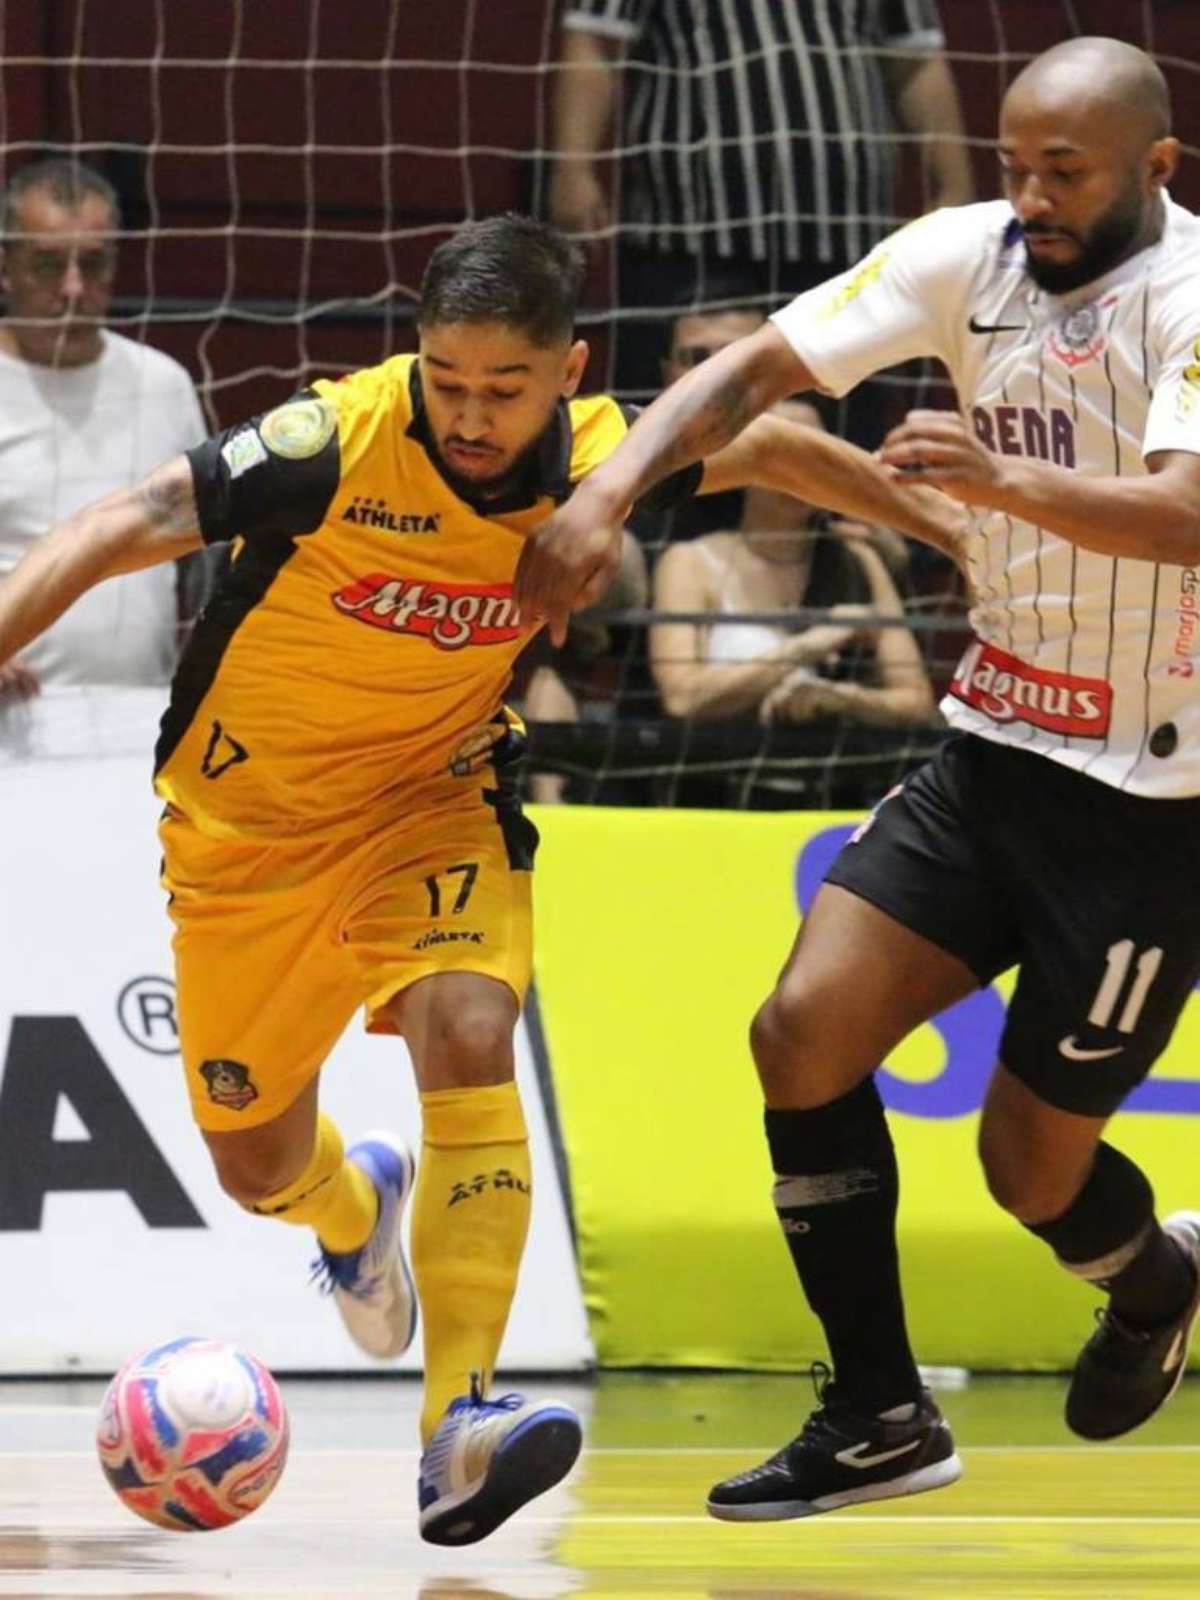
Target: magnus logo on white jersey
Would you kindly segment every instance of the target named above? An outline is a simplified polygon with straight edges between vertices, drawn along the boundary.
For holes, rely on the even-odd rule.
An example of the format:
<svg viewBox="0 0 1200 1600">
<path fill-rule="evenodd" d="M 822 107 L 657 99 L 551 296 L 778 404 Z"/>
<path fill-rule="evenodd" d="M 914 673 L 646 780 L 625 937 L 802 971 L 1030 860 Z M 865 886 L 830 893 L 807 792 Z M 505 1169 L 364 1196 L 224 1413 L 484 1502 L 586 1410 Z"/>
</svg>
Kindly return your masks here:
<svg viewBox="0 0 1200 1600">
<path fill-rule="evenodd" d="M 966 651 L 950 685 L 950 694 L 998 723 L 1024 722 L 1044 730 L 1073 737 L 1103 739 L 1108 735 L 1112 706 L 1112 686 L 1104 680 L 1044 670 L 978 639 Z"/>
</svg>

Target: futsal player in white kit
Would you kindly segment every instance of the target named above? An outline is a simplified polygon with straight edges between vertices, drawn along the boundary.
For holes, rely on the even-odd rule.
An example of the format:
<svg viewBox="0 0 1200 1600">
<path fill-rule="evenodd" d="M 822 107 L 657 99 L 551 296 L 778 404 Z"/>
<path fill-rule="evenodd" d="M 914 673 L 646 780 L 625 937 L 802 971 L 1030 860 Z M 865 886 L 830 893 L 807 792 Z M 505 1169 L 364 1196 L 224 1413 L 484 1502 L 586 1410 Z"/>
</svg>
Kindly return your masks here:
<svg viewBox="0 0 1200 1600">
<path fill-rule="evenodd" d="M 753 1021 L 752 1048 L 764 1091 L 776 1210 L 806 1294 L 828 1337 L 834 1371 L 800 1435 L 764 1463 L 713 1488 L 708 1509 L 727 1520 L 773 1520 L 945 1485 L 961 1473 L 950 1431 L 918 1377 L 905 1326 L 895 1246 L 897 1167 L 873 1071 L 915 1027 L 1016 963 L 1020 972 L 980 1127 L 980 1155 L 993 1196 L 1077 1275 L 1107 1292 L 1103 1313 L 1076 1366 L 1065 1407 L 1068 1425 L 1089 1440 L 1121 1436 L 1154 1414 L 1179 1384 L 1200 1299 L 1200 1216 L 1184 1211 L 1159 1223 L 1148 1177 L 1102 1137 L 1106 1122 L 1159 1056 L 1200 973 L 1200 650 L 1200 222 L 1166 194 L 1178 157 L 1164 78 L 1147 55 L 1115 40 L 1080 38 L 1045 52 L 1014 80 L 1001 111 L 1002 200 L 938 212 L 892 236 L 855 269 L 802 296 L 668 390 L 525 550 L 518 600 L 561 632 L 567 609 L 596 591 L 617 557 L 623 509 L 654 480 L 724 443 L 782 395 L 814 387 L 839 396 L 877 369 L 917 356 L 940 356 L 955 381 L 961 413 L 915 412 L 884 441 L 883 460 L 973 509 L 964 555 L 974 583 L 974 635 L 943 707 L 955 733 L 936 758 L 885 799 L 831 868 L 776 987 Z"/>
</svg>

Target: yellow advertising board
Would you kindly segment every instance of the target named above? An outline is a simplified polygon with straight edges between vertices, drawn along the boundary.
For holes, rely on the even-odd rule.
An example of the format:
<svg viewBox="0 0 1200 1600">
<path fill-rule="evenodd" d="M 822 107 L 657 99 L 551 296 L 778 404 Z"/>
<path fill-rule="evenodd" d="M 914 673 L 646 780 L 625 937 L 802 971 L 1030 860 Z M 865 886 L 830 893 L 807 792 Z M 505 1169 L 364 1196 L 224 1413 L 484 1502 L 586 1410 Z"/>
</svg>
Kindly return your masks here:
<svg viewBox="0 0 1200 1600">
<path fill-rule="evenodd" d="M 799 1368 L 824 1352 L 821 1333 L 803 1300 L 770 1204 L 771 1173 L 746 1029 L 789 951 L 802 909 L 858 817 L 813 813 L 783 815 L 556 807 L 534 813 L 544 838 L 536 872 L 537 986 L 571 1176 L 586 1302 L 602 1364 Z M 1096 1293 L 1061 1271 L 1046 1249 L 990 1201 L 975 1155 L 978 1110 L 995 1055 L 1011 980 L 1001 979 L 913 1034 L 880 1072 L 901 1173 L 900 1240 L 911 1331 L 920 1361 L 984 1369 L 1069 1367 L 1089 1333 Z M 1115 1121 L 1110 1137 L 1150 1172 L 1163 1211 L 1200 1203 L 1196 1142 L 1200 1104 L 1200 1002 L 1192 998 L 1168 1055 Z"/>
</svg>

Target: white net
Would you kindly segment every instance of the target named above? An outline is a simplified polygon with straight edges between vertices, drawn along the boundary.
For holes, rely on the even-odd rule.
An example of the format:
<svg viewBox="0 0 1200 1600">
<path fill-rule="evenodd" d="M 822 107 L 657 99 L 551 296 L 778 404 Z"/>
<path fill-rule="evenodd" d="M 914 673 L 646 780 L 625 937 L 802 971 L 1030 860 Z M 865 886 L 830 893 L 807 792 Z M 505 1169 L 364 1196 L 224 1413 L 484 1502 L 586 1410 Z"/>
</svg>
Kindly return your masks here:
<svg viewBox="0 0 1200 1600">
<path fill-rule="evenodd" d="M 121 194 L 125 227 L 110 326 L 179 360 L 194 378 L 210 426 L 266 408 L 317 375 L 344 372 L 414 345 L 411 309 L 428 251 L 467 217 L 551 205 L 562 38 L 559 0 L 447 0 L 435 7 L 388 0 L 311 0 L 305 7 L 226 0 L 188 6 L 157 0 L 0 0 L 0 147 L 7 176 L 42 154 L 79 156 L 107 174 Z M 801 708 L 765 731 L 752 705 L 718 717 L 668 713 L 645 643 L 654 590 L 650 581 L 621 595 L 617 619 L 581 634 L 556 671 L 568 697 L 536 725 L 534 747 L 579 798 L 681 800 L 689 792 L 723 803 L 856 803 L 878 791 L 938 735 L 934 726 L 881 727 L 846 715 L 814 719 Z M 1200 24 L 1189 0 L 940 0 L 947 59 L 959 92 L 976 192 L 995 192 L 991 141 L 1001 91 L 1031 54 L 1075 33 L 1111 33 L 1154 51 L 1170 79 L 1185 156 L 1176 197 L 1199 202 L 1200 96 L 1196 94 Z M 785 293 L 788 273 L 824 271 L 828 261 L 786 262 L 787 241 L 740 279 L 737 255 L 664 300 L 621 297 L 621 251 L 647 242 L 646 215 L 633 214 L 623 118 L 654 89 L 649 77 L 615 69 L 613 112 L 594 140 L 602 205 L 587 228 L 590 270 L 583 329 L 593 343 L 590 386 L 623 387 L 618 329 L 652 352 L 664 304 L 760 308 Z M 896 113 L 854 135 L 880 171 L 896 156 L 895 186 L 832 200 L 829 186 L 790 192 L 782 177 L 700 224 L 710 254 L 724 236 L 745 242 L 764 219 L 785 236 L 789 219 L 845 243 L 922 209 L 930 193 L 929 140 Z M 786 86 L 747 31 L 763 7 L 736 0 L 706 0 L 707 23 L 696 31 L 701 94 L 759 95 Z M 912 550 L 892 564 L 895 585 L 934 690 L 944 684 L 961 630 L 961 599 L 946 567 Z M 946 399 L 936 372 L 892 373 L 861 415 L 827 419 L 865 439 L 914 398 Z M 724 135 L 662 112 L 656 148 L 709 172 Z M 817 109 L 822 161 L 850 147 L 819 90 L 802 86 L 771 113 L 797 122 Z M 796 11 L 833 20 L 826 36 L 795 35 L 796 52 L 839 59 L 848 82 L 862 67 L 838 42 L 837 14 L 872 10 L 825 1 Z M 581 0 L 616 47 L 666 0 Z M 695 530 L 661 525 L 640 530 L 651 579 L 663 545 Z M 878 687 L 880 650 L 859 650 L 838 672 Z M 791 615 L 784 632 L 829 620 L 830 596 Z M 779 625 L 780 618 L 740 608 L 735 619 L 746 627 Z M 734 527 L 740 508 L 726 505 L 707 526 Z M 879 635 L 900 622 L 872 611 Z M 658 237 L 686 247 L 683 229 Z"/>
</svg>

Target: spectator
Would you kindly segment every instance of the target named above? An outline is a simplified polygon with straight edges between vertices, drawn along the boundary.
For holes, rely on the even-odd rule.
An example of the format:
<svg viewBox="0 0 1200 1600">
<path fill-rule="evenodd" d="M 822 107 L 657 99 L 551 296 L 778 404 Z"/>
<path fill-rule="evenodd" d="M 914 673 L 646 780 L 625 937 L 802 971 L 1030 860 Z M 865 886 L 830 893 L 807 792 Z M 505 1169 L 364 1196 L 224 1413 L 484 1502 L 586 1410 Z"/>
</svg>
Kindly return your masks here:
<svg viewBox="0 0 1200 1600">
<path fill-rule="evenodd" d="M 116 192 L 100 174 L 74 161 L 51 159 L 24 167 L 12 180 L 2 202 L 3 269 L 0 280 L 7 297 L 7 313 L 0 325 L 0 576 L 8 572 L 38 535 L 101 495 L 133 485 L 159 462 L 199 442 L 207 432 L 191 380 L 177 361 L 105 328 L 116 269 L 119 214 Z M 158 684 L 169 680 L 177 653 L 181 601 L 204 569 L 193 565 L 188 573 L 169 565 L 116 578 L 92 590 L 16 661 L 0 669 L 0 700 L 34 694 L 42 684 Z"/>
<path fill-rule="evenodd" d="M 906 626 L 862 627 L 866 612 L 900 618 L 904 607 L 879 545 L 878 531 L 842 521 L 823 524 L 814 508 L 790 496 L 759 489 L 747 491 L 739 531 L 713 533 L 668 548 L 655 570 L 654 611 L 712 613 L 712 623 L 658 621 L 650 630 L 650 664 L 667 715 L 701 720 L 753 716 L 763 723 L 799 723 L 824 718 L 891 727 L 930 722 L 936 713 L 933 691 L 916 639 Z M 751 804 L 803 803 L 796 782 L 781 775 L 757 780 L 758 793 L 744 797 Z M 786 627 L 783 618 L 798 607 L 829 610 L 837 619 L 797 630 Z M 820 415 L 809 403 L 789 402 L 776 409 L 796 421 L 820 428 Z M 760 621 L 720 621 L 722 613 L 762 613 Z M 680 798 L 697 804 L 693 783 Z M 712 802 L 708 784 L 701 799 Z"/>
<path fill-rule="evenodd" d="M 972 185 L 957 93 L 945 59 L 936 0 L 830 0 L 818 7 L 785 0 L 750 7 L 733 0 L 566 0 L 554 122 L 555 165 L 550 190 L 550 215 L 566 229 L 597 236 L 618 220 L 618 297 L 622 308 L 668 309 L 714 302 L 711 280 L 740 279 L 743 298 L 778 302 L 835 274 L 861 257 L 888 230 L 895 215 L 893 117 L 905 132 L 920 136 L 929 205 L 959 205 L 971 199 Z M 648 326 L 626 326 L 618 333 L 617 387 L 645 395 L 656 383 L 663 344 Z M 618 212 L 610 204 L 601 156 L 608 148 L 614 124 L 623 151 Z"/>
<path fill-rule="evenodd" d="M 528 674 L 520 709 L 531 723 L 611 722 L 622 713 L 622 701 L 630 673 L 636 669 L 637 656 L 627 630 L 621 629 L 619 643 L 608 620 L 612 613 L 646 607 L 649 587 L 645 557 L 638 542 L 626 532 L 621 568 L 604 600 L 573 615 L 564 648 L 554 651 L 543 633 L 521 661 Z M 537 769 L 535 764 L 529 775 L 529 796 L 536 803 L 584 802 L 605 804 L 636 803 L 648 797 L 633 782 L 616 778 L 568 778 L 565 774 Z"/>
</svg>

